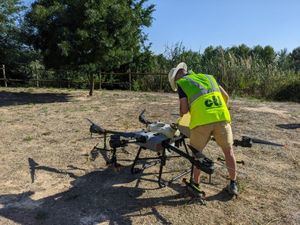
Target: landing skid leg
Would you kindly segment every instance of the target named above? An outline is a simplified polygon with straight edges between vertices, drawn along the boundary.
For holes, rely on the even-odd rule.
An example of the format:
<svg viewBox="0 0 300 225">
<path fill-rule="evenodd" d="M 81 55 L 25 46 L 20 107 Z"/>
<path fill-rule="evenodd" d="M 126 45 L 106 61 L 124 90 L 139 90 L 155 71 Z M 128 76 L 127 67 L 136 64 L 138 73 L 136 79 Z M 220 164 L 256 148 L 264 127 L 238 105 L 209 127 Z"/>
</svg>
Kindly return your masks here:
<svg viewBox="0 0 300 225">
<path fill-rule="evenodd" d="M 139 159 L 139 154 L 140 156 L 141 150 L 144 148 L 140 147 L 137 154 L 131 167 L 131 172 L 132 174 L 136 174 L 136 173 L 140 172 L 140 170 L 136 168 L 135 167 L 136 164 Z"/>
<path fill-rule="evenodd" d="M 158 179 L 159 187 L 161 187 L 161 188 L 166 186 L 166 185 L 163 181 L 162 183 L 161 176 L 162 178 L 163 167 L 165 166 L 166 162 L 166 150 L 164 147 L 164 149 L 161 156 L 160 157 L 161 162 L 160 166 L 159 175 Z"/>
</svg>

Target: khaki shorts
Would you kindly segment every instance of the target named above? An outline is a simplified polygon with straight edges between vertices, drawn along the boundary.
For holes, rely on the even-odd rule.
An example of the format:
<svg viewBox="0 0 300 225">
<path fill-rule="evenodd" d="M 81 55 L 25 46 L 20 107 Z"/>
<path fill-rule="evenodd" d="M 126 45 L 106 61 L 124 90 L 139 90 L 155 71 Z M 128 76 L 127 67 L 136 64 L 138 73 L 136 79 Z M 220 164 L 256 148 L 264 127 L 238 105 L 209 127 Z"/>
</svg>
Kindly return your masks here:
<svg viewBox="0 0 300 225">
<path fill-rule="evenodd" d="M 190 143 L 192 146 L 200 151 L 202 151 L 205 147 L 208 142 L 211 138 L 213 135 L 218 145 L 223 149 L 227 149 L 231 147 L 233 143 L 233 138 L 232 131 L 230 123 L 223 121 L 224 122 L 220 122 L 204 125 L 198 126 L 194 128 L 191 130 L 190 139 Z"/>
</svg>

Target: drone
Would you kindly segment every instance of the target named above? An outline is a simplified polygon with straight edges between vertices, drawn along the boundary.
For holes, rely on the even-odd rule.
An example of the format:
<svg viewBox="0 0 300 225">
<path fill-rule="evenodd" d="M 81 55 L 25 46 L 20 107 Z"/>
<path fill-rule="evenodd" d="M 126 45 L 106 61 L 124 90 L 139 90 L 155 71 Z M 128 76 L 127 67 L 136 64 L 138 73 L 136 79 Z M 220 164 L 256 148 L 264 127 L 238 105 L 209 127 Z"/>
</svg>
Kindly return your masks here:
<svg viewBox="0 0 300 225">
<path fill-rule="evenodd" d="M 125 149 L 125 147 L 132 144 L 138 146 L 138 150 L 131 166 L 131 173 L 133 174 L 141 172 L 145 169 L 155 165 L 159 164 L 158 184 L 161 188 L 169 185 L 184 176 L 190 173 L 190 183 L 185 179 L 182 181 L 194 192 L 198 192 L 191 183 L 193 176 L 193 168 L 194 166 L 209 175 L 209 183 L 211 183 L 211 176 L 215 170 L 215 162 L 199 151 L 192 146 L 186 143 L 186 140 L 189 136 L 188 128 L 178 124 L 170 124 L 158 121 L 158 122 L 149 121 L 145 116 L 145 110 L 143 110 L 138 117 L 139 122 L 146 126 L 145 128 L 137 131 L 124 132 L 105 129 L 99 125 L 88 119 L 90 126 L 90 135 L 97 134 L 104 138 L 103 144 L 103 148 L 99 148 L 98 146 L 100 142 L 95 145 L 91 152 L 92 158 L 94 160 L 100 150 L 110 151 L 112 152 L 111 157 L 107 160 L 107 164 L 116 168 L 120 166 L 117 159 L 117 153 L 118 149 Z M 162 176 L 164 167 L 168 159 L 173 157 L 182 157 L 190 162 L 191 168 L 184 171 L 168 180 L 163 179 Z M 282 147 L 283 145 L 267 141 L 246 136 L 242 136 L 241 140 L 234 140 L 234 146 L 238 146 L 251 148 L 254 143 L 278 146 Z M 142 160 L 156 160 L 155 164 L 146 166 L 141 169 L 136 168 L 137 163 Z M 140 155 L 143 150 L 149 150 L 157 153 L 157 157 L 151 157 L 141 158 Z M 107 146 L 107 140 L 109 142 L 110 150 Z M 218 161 L 223 161 L 225 160 L 219 157 Z M 244 163 L 244 161 L 237 161 L 237 163 Z M 197 152 L 197 158 L 193 157 Z M 200 193 L 205 196 L 204 192 Z M 172 155 L 169 153 L 176 153 Z"/>
</svg>

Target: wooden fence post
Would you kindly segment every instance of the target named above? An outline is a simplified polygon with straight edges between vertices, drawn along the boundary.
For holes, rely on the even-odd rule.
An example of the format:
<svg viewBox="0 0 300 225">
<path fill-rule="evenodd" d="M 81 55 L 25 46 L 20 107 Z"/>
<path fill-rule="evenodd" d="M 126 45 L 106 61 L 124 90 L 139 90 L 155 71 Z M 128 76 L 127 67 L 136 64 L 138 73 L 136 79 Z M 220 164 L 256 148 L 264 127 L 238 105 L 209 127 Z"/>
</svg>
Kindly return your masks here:
<svg viewBox="0 0 300 225">
<path fill-rule="evenodd" d="M 90 85 L 89 96 L 92 96 L 93 95 L 94 87 L 94 74 L 90 72 L 89 77 Z"/>
<path fill-rule="evenodd" d="M 160 91 L 162 91 L 162 75 L 160 73 Z"/>
<path fill-rule="evenodd" d="M 3 64 L 2 66 L 2 70 L 3 74 L 4 82 L 5 87 L 7 87 L 7 82 L 5 70 L 5 65 Z"/>
<path fill-rule="evenodd" d="M 36 86 L 39 87 L 39 74 L 37 73 L 39 73 L 37 69 L 35 70 L 36 74 Z"/>
<path fill-rule="evenodd" d="M 100 69 L 99 76 L 99 89 L 102 90 L 102 74 Z"/>
<path fill-rule="evenodd" d="M 129 79 L 130 91 L 132 91 L 132 78 L 131 69 L 129 69 Z"/>
</svg>

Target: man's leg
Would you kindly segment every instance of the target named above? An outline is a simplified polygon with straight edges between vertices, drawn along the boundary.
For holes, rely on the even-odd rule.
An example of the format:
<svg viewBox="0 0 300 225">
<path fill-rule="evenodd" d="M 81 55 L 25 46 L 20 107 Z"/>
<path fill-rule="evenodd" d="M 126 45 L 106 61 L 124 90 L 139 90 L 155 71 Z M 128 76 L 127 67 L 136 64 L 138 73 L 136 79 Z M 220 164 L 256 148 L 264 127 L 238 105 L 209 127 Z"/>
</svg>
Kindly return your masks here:
<svg viewBox="0 0 300 225">
<path fill-rule="evenodd" d="M 196 166 L 192 167 L 194 168 L 193 171 L 193 179 L 195 184 L 200 184 L 200 176 L 201 172 Z"/>
<path fill-rule="evenodd" d="M 232 146 L 231 148 L 222 148 L 225 158 L 226 165 L 227 167 L 230 179 L 230 183 L 229 184 L 226 188 L 228 192 L 232 195 L 238 195 L 238 189 L 236 179 L 236 162 L 235 157 Z"/>
<path fill-rule="evenodd" d="M 227 187 L 228 191 L 232 194 L 236 195 L 238 194 L 238 190 L 236 180 L 236 175 L 237 177 L 236 170 L 236 163 L 235 156 L 233 150 L 233 137 L 231 127 L 232 126 L 228 123 L 224 122 L 220 122 L 220 123 L 215 124 L 215 127 L 213 133 L 214 136 L 218 145 L 221 147 L 225 157 L 225 160 L 229 175 L 230 179 L 231 179 L 230 183 Z"/>
<path fill-rule="evenodd" d="M 228 148 L 222 148 L 225 158 L 225 160 L 229 175 L 230 179 L 234 181 L 236 180 L 236 161 L 232 146 Z"/>
<path fill-rule="evenodd" d="M 211 134 L 212 130 L 212 126 L 210 125 L 205 125 L 201 126 L 198 126 L 192 129 L 190 133 L 190 144 L 196 149 L 200 152 L 204 149 L 207 143 L 210 139 Z M 193 175 L 194 183 L 199 184 L 200 184 L 200 171 L 198 168 L 194 166 L 193 173 Z M 195 158 L 197 158 L 197 155 L 194 155 Z"/>
</svg>

